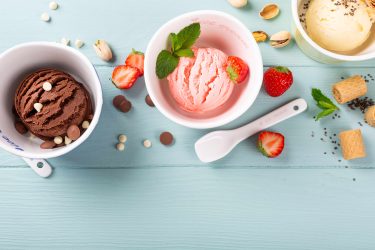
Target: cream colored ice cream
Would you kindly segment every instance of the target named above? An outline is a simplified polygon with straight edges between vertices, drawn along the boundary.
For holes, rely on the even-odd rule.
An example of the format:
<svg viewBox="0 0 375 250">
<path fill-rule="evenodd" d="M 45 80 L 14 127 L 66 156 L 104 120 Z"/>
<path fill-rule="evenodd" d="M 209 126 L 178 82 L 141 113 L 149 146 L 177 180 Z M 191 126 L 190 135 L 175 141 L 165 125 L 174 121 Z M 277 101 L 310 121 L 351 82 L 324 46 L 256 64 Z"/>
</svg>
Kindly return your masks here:
<svg viewBox="0 0 375 250">
<path fill-rule="evenodd" d="M 170 93 L 181 108 L 186 111 L 200 113 L 212 110 L 217 108 L 224 104 L 230 97 L 234 88 L 234 84 L 229 77 L 226 71 L 227 55 L 223 52 L 214 48 L 200 48 L 198 49 L 193 49 L 195 56 L 191 58 L 184 57 L 180 58 L 178 67 L 168 77 Z"/>
<path fill-rule="evenodd" d="M 372 23 L 366 3 L 361 0 L 312 0 L 306 14 L 306 20 L 307 32 L 312 39 L 321 46 L 326 49 L 339 52 L 347 52 L 355 49 L 361 46 L 369 37 L 371 31 Z"/>
</svg>

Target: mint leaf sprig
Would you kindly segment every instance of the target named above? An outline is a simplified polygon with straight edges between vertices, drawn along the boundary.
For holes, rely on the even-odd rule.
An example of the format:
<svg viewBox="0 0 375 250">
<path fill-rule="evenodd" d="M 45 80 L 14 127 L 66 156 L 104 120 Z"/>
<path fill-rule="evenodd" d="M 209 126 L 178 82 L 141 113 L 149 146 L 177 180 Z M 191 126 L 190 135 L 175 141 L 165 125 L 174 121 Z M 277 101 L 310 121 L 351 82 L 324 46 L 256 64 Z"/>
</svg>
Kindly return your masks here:
<svg viewBox="0 0 375 250">
<path fill-rule="evenodd" d="M 156 67 L 156 73 L 159 79 L 163 79 L 173 72 L 178 65 L 180 57 L 193 57 L 194 53 L 191 48 L 199 37 L 201 32 L 200 27 L 200 23 L 194 23 L 186 27 L 176 34 L 175 33 L 171 33 L 168 38 L 170 42 L 171 46 L 171 51 L 166 50 L 162 50 L 159 54 L 157 58 Z"/>
<path fill-rule="evenodd" d="M 317 121 L 322 118 L 331 114 L 337 110 L 339 110 L 339 108 L 326 96 L 320 90 L 316 88 L 313 88 L 311 94 L 315 101 L 316 101 L 316 105 L 323 110 L 316 116 L 315 120 Z"/>
</svg>

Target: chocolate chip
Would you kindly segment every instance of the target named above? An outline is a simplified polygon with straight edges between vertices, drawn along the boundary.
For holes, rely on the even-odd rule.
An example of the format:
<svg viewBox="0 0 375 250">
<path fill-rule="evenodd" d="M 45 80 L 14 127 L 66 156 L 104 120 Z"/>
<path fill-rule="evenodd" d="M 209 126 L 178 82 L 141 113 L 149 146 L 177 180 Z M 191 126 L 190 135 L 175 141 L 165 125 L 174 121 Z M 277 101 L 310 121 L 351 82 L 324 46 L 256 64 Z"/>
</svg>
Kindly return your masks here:
<svg viewBox="0 0 375 250">
<path fill-rule="evenodd" d="M 173 135 L 169 132 L 164 132 L 160 134 L 160 142 L 164 145 L 168 145 L 172 144 L 173 140 Z"/>
<path fill-rule="evenodd" d="M 51 149 L 55 147 L 57 145 L 52 141 L 47 141 L 43 142 L 40 146 L 41 149 Z"/>
<path fill-rule="evenodd" d="M 27 128 L 22 122 L 16 121 L 14 125 L 16 130 L 17 130 L 17 132 L 23 135 L 24 134 L 28 132 L 28 129 Z"/>
<path fill-rule="evenodd" d="M 155 107 L 155 106 L 150 96 L 148 94 L 145 99 L 146 104 L 151 107 Z"/>
<path fill-rule="evenodd" d="M 118 95 L 114 97 L 113 102 L 114 107 L 115 107 L 122 112 L 127 113 L 125 112 L 129 112 L 132 106 L 130 102 L 125 98 L 126 97 L 122 95 Z"/>
<path fill-rule="evenodd" d="M 79 127 L 76 125 L 73 125 L 69 126 L 69 127 L 67 131 L 67 135 L 69 138 L 69 139 L 73 140 L 77 140 L 80 136 L 81 133 Z"/>
</svg>

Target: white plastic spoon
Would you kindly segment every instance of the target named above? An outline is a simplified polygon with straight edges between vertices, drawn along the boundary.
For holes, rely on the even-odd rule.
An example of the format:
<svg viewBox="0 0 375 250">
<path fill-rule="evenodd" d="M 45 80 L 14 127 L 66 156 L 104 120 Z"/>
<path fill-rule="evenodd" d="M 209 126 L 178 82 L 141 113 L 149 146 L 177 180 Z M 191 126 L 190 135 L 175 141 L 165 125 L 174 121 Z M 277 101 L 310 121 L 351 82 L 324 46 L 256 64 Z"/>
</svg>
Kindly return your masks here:
<svg viewBox="0 0 375 250">
<path fill-rule="evenodd" d="M 301 98 L 293 101 L 254 121 L 242 127 L 232 130 L 217 131 L 209 133 L 198 140 L 195 144 L 195 151 L 199 159 L 203 162 L 212 162 L 222 158 L 232 151 L 237 144 L 251 136 L 265 129 L 303 112 L 307 109 L 307 102 Z"/>
<path fill-rule="evenodd" d="M 52 168 L 47 161 L 43 159 L 39 159 L 23 158 L 24 161 L 30 166 L 32 170 L 40 176 L 45 178 L 50 176 L 52 173 Z"/>
</svg>

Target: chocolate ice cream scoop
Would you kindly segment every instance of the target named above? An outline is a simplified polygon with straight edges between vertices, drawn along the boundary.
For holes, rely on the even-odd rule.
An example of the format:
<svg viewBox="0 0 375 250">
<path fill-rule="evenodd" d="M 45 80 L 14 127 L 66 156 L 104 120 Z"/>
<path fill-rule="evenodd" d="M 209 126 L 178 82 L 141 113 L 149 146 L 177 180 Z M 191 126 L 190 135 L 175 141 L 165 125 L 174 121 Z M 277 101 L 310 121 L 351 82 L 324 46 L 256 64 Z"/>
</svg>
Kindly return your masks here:
<svg viewBox="0 0 375 250">
<path fill-rule="evenodd" d="M 20 119 L 29 130 L 33 134 L 44 140 L 52 139 L 57 136 L 65 136 L 70 125 L 79 125 L 92 114 L 92 106 L 89 94 L 82 84 L 78 83 L 73 77 L 66 73 L 55 69 L 41 69 L 29 75 L 21 82 L 16 91 L 14 100 L 15 108 Z M 53 88 L 44 90 L 43 86 L 46 82 L 50 83 Z M 35 106 L 36 103 L 38 107 L 42 106 L 39 111 Z"/>
</svg>

